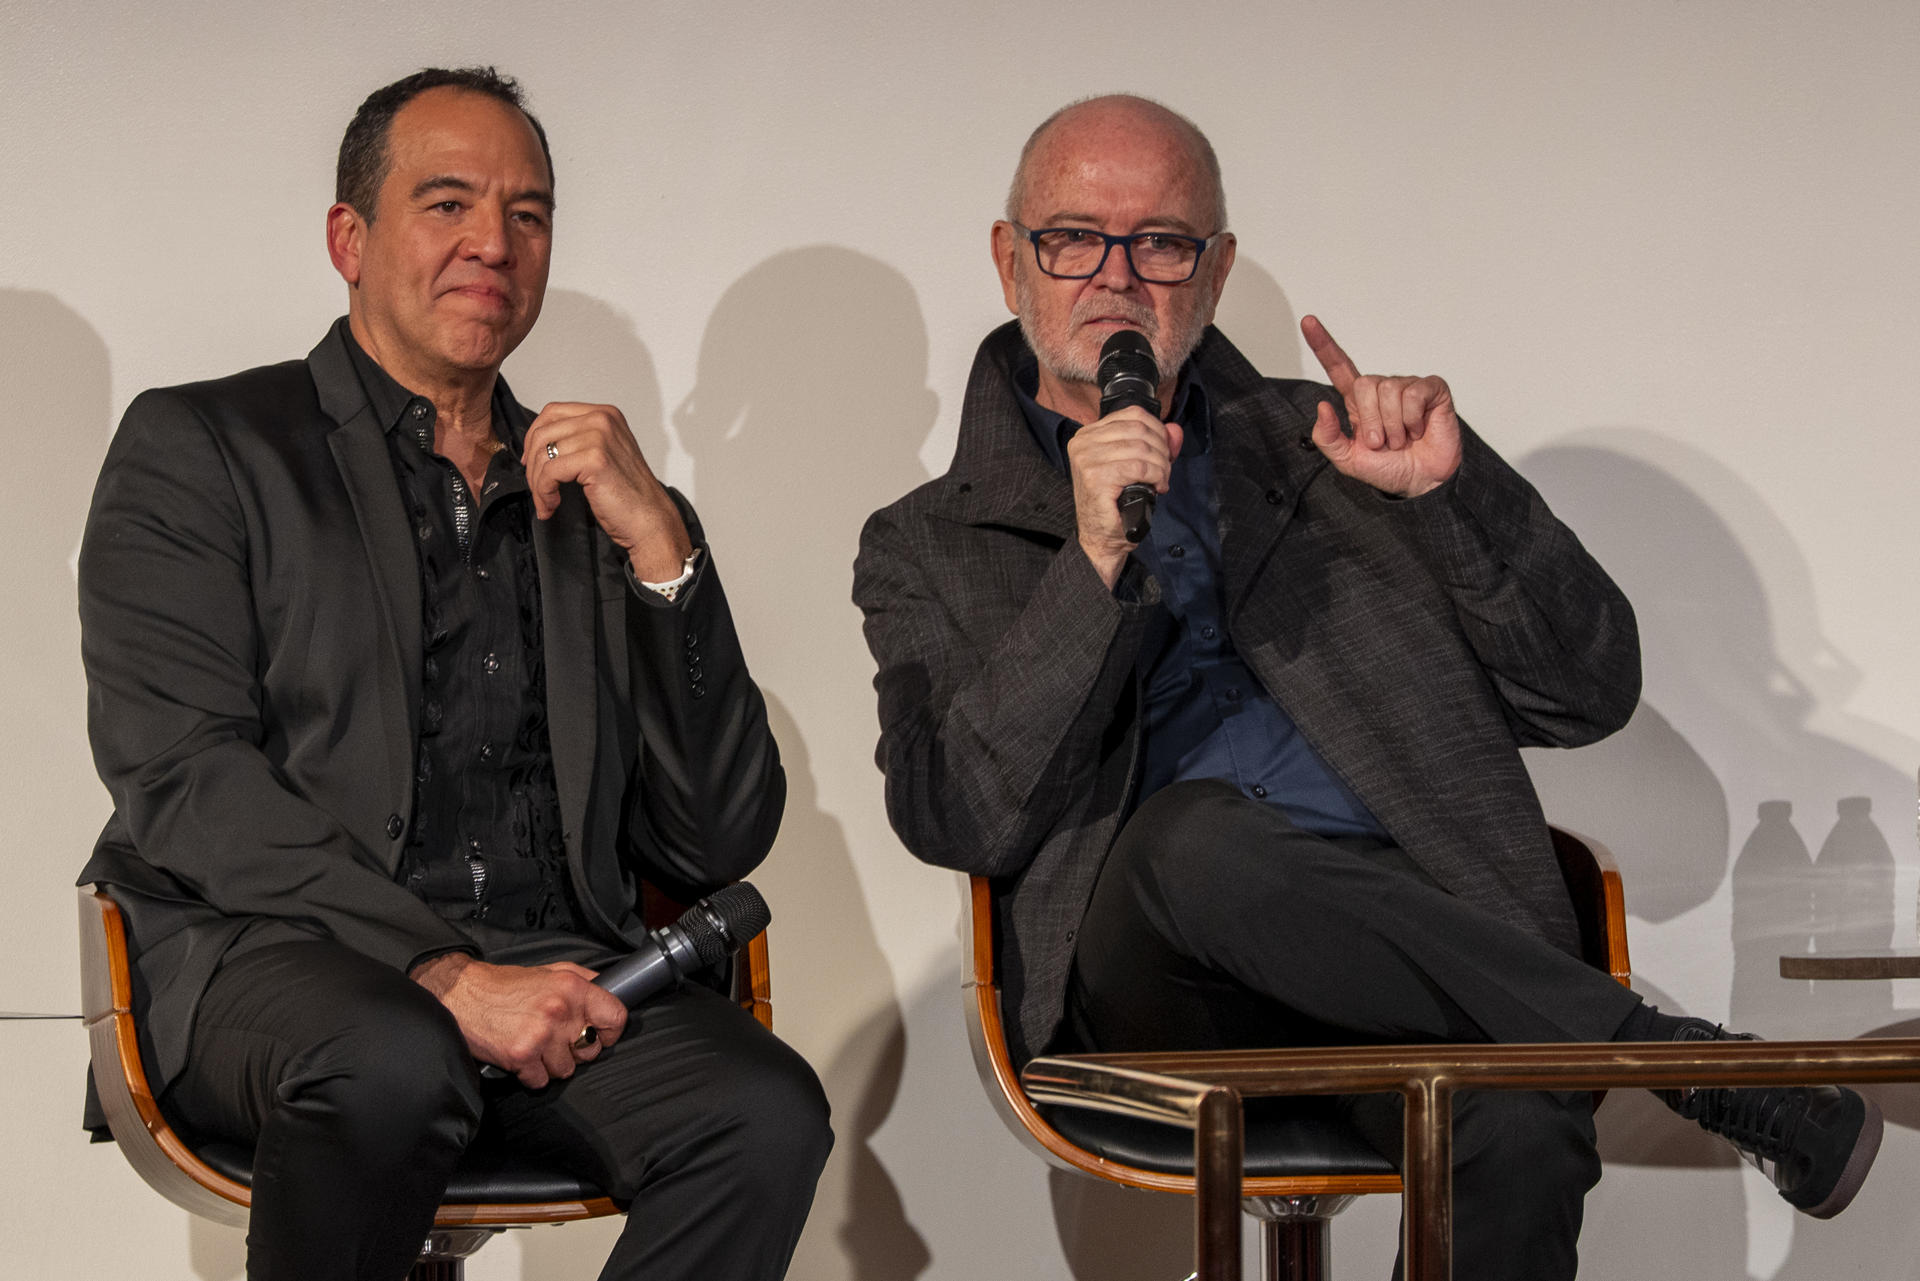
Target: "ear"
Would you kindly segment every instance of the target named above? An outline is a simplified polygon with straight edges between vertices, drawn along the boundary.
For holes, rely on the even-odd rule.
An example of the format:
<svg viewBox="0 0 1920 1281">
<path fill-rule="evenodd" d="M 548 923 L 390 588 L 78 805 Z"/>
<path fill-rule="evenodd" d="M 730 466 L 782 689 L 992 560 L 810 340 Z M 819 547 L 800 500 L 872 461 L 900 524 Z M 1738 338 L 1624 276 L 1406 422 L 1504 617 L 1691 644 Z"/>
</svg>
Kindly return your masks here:
<svg viewBox="0 0 1920 1281">
<path fill-rule="evenodd" d="M 329 208 L 326 218 L 326 234 L 328 250 L 333 267 L 349 286 L 357 286 L 360 280 L 362 260 L 367 232 L 367 223 L 350 204 L 340 201 Z"/>
<path fill-rule="evenodd" d="M 993 225 L 991 233 L 991 251 L 1002 286 L 1005 304 L 1010 313 L 1018 315 L 1014 278 L 1015 258 L 1019 245 L 1020 236 L 1012 224 L 1004 220 L 998 220 Z"/>
<path fill-rule="evenodd" d="M 1210 298 L 1207 310 L 1206 323 L 1213 323 L 1216 309 L 1229 273 L 1234 263 L 1237 249 L 1237 239 L 1232 233 L 1221 232 L 1212 251 L 1216 257 L 1210 269 L 1208 282 Z"/>
</svg>

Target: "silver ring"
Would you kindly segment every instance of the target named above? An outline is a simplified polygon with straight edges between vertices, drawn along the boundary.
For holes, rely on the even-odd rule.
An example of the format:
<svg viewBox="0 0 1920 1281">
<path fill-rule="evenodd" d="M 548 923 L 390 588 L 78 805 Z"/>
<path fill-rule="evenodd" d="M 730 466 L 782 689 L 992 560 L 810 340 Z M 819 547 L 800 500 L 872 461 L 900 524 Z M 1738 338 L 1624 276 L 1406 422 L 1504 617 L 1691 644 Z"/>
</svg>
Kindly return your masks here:
<svg viewBox="0 0 1920 1281">
<path fill-rule="evenodd" d="M 559 452 L 556 444 L 552 442 L 548 442 L 545 446 L 546 455 L 550 461 L 557 459 Z"/>
</svg>

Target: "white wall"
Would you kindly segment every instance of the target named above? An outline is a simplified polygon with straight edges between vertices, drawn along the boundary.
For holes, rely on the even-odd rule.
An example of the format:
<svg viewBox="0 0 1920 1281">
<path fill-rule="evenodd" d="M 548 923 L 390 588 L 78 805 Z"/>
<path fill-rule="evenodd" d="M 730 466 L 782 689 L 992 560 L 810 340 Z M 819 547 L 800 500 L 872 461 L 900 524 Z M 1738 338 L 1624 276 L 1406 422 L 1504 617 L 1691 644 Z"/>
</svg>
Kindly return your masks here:
<svg viewBox="0 0 1920 1281">
<path fill-rule="evenodd" d="M 985 239 L 1021 138 L 1044 113 L 1076 95 L 1122 87 L 1164 97 L 1211 132 L 1224 162 L 1241 254 L 1222 325 L 1273 374 L 1311 368 L 1293 322 L 1315 310 L 1369 368 L 1446 374 L 1474 424 L 1538 483 L 1635 597 L 1646 637 L 1647 703 L 1630 729 L 1599 749 L 1536 762 L 1550 812 L 1612 844 L 1626 865 L 1643 986 L 1690 1011 L 1779 1033 L 1851 1034 L 1908 1021 L 1920 992 L 1882 984 L 1808 994 L 1767 975 L 1781 946 L 1803 946 L 1764 868 L 1898 875 L 1863 911 L 1912 946 L 1920 681 L 1909 639 L 1920 620 L 1914 358 L 1920 347 L 1920 11 L 1908 1 L 1617 0 L 1612 4 L 988 4 L 380 4 L 0 2 L 0 388 L 6 399 L 5 738 L 0 779 L 9 892 L 0 1010 L 70 1012 L 77 1005 L 70 882 L 107 807 L 86 755 L 70 560 L 112 423 L 138 390 L 305 353 L 344 304 L 321 241 L 337 135 L 364 92 L 421 64 L 492 61 L 524 79 L 554 139 L 562 208 L 549 314 L 508 371 L 524 399 L 608 397 L 623 405 L 655 461 L 703 507 L 782 740 L 793 790 L 785 832 L 761 883 L 775 903 L 779 1024 L 828 1081 L 840 1139 L 794 1273 L 801 1278 L 1179 1278 L 1187 1207 L 1050 1176 L 998 1129 L 974 1082 L 959 1021 L 956 881 L 905 856 L 882 817 L 870 669 L 847 590 L 863 515 L 945 465 L 974 344 L 1002 315 Z M 1877 1176 L 1843 1220 L 1809 1223 L 1647 1101 L 1618 1095 L 1601 1117 L 1610 1173 L 1589 1202 L 1588 1277 L 1906 1278 L 1920 1235 L 1906 1192 L 1920 1175 L 1920 1096 L 1889 1090 L 1893 1127 Z M 73 1022 L 0 1023 L 0 1258 L 11 1276 L 227 1280 L 241 1270 L 239 1234 L 188 1221 L 76 1129 L 84 1039 Z M 606 1231 L 580 1226 L 522 1234 L 481 1254 L 475 1278 L 591 1276 Z M 1344 1276 L 1385 1274 L 1395 1208 L 1376 1202 L 1335 1228 Z"/>
</svg>

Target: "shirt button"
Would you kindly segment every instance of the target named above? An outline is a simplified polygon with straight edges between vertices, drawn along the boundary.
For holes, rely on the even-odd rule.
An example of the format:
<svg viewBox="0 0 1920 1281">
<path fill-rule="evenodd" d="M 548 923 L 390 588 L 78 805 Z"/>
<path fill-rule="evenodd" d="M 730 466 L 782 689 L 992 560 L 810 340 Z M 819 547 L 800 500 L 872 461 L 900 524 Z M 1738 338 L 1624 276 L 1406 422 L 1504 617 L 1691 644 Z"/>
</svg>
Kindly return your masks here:
<svg viewBox="0 0 1920 1281">
<path fill-rule="evenodd" d="M 488 569 L 482 567 L 475 570 L 476 577 L 484 581 L 490 579 L 491 575 Z"/>
<path fill-rule="evenodd" d="M 411 409 L 412 416 L 416 419 L 422 419 L 427 415 L 428 409 L 426 405 L 417 403 Z"/>
<path fill-rule="evenodd" d="M 489 762 L 494 758 L 495 752 L 495 747 L 491 744 L 483 744 L 479 750 L 479 757 L 484 762 Z"/>
<path fill-rule="evenodd" d="M 489 675 L 497 674 L 501 664 L 494 653 L 490 652 L 484 656 L 482 663 L 483 670 Z"/>
<path fill-rule="evenodd" d="M 1225 692 L 1226 699 L 1230 702 L 1238 702 L 1241 697 L 1241 692 L 1238 687 L 1228 687 Z"/>
<path fill-rule="evenodd" d="M 1278 505 L 1281 501 L 1281 497 L 1278 491 L 1270 489 L 1264 495 L 1266 502 L 1270 505 Z"/>
<path fill-rule="evenodd" d="M 402 817 L 395 813 L 389 816 L 385 825 L 386 832 L 391 839 L 399 839 L 404 829 L 404 823 Z"/>
<path fill-rule="evenodd" d="M 1169 549 L 1169 555 L 1174 558 L 1179 558 L 1183 557 L 1185 553 L 1183 545 L 1176 544 Z"/>
<path fill-rule="evenodd" d="M 432 528 L 427 525 L 423 525 L 418 528 L 417 533 L 418 538 L 422 541 L 429 541 L 432 536 Z"/>
<path fill-rule="evenodd" d="M 1204 639 L 1211 640 L 1215 638 L 1217 634 L 1216 628 L 1211 625 L 1202 626 L 1201 634 Z"/>
<path fill-rule="evenodd" d="M 1264 799 L 1267 795 L 1267 790 L 1263 785 L 1255 784 L 1250 789 L 1251 794 L 1256 798 Z"/>
</svg>

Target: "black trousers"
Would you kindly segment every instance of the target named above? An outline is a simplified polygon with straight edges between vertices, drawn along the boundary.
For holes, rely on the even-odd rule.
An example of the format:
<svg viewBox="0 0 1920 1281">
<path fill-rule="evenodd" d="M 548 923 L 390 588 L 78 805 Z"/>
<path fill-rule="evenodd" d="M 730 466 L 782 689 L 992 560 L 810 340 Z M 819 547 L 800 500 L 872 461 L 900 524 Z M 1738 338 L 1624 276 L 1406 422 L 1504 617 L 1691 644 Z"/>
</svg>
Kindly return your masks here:
<svg viewBox="0 0 1920 1281">
<path fill-rule="evenodd" d="M 1640 999 L 1605 975 L 1443 891 L 1399 848 L 1366 838 L 1323 838 L 1299 830 L 1275 807 L 1248 799 L 1223 781 L 1177 783 L 1149 797 L 1126 825 L 1108 857 L 1076 939 L 1066 1035 L 1080 1047 L 1107 1052 L 1421 1041 L 1526 1042 L 1610 1039 Z M 1461 1277 L 1542 1281 L 1574 1277 L 1584 1194 L 1600 1177 L 1589 1095 L 1485 1091 L 1456 1095 L 1454 1136 L 1455 1274 Z M 1358 1094 L 1338 1102 L 1372 1146 L 1397 1163 L 1403 1153 L 1399 1096 Z"/>
<path fill-rule="evenodd" d="M 198 1010 L 188 1066 L 162 1097 L 164 1108 L 190 1132 L 255 1146 L 247 1273 L 251 1281 L 378 1281 L 405 1277 L 424 1240 L 450 1175 L 469 1144 L 497 1144 L 586 1176 L 631 1206 L 625 1227 L 601 1275 L 604 1279 L 780 1278 L 799 1235 L 831 1143 L 825 1096 L 808 1064 L 733 1003 L 706 989 L 686 985 L 635 1010 L 621 1039 L 569 1079 L 532 1092 L 511 1081 L 482 1081 L 451 1015 L 434 997 L 401 973 L 330 941 L 275 944 L 232 957 L 217 973 Z"/>
</svg>

